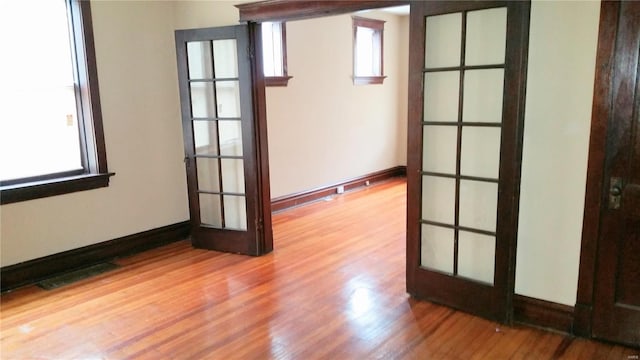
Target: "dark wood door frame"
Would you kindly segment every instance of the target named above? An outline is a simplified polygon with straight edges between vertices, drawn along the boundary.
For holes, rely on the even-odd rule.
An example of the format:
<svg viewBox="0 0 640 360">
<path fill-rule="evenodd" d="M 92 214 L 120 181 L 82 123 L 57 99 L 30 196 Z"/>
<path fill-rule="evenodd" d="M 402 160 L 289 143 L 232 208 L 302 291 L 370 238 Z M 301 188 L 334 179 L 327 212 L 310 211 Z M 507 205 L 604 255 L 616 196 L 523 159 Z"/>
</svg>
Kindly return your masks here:
<svg viewBox="0 0 640 360">
<path fill-rule="evenodd" d="M 273 249 L 272 215 L 270 188 L 266 109 L 266 85 L 263 70 L 262 58 L 254 54 L 262 54 L 262 47 L 260 23 L 266 21 L 284 21 L 318 17 L 348 13 L 356 11 L 393 6 L 407 5 L 410 1 L 400 0 L 373 0 L 355 1 L 351 0 L 321 1 L 275 0 L 267 0 L 258 2 L 236 5 L 240 13 L 240 22 L 248 22 L 249 32 L 249 43 L 251 60 L 251 75 L 253 80 L 254 118 L 254 125 L 256 137 L 256 159 L 258 166 L 258 213 L 261 220 L 257 225 L 258 232 L 262 234 L 261 240 L 258 245 L 261 253 L 270 253 Z"/>
<path fill-rule="evenodd" d="M 600 220 L 602 215 L 604 198 L 603 192 L 605 184 L 605 163 L 607 151 L 607 135 L 612 115 L 613 95 L 615 90 L 612 85 L 615 62 L 617 27 L 618 29 L 620 2 L 608 2 L 601 3 L 598 44 L 597 48 L 594 93 L 592 109 L 585 202 L 577 297 L 574 313 L 574 334 L 586 337 L 592 337 L 592 316 L 594 301 L 594 288 L 597 271 L 597 257 L 598 241 L 601 228 Z"/>
<path fill-rule="evenodd" d="M 267 133 L 266 106 L 266 82 L 263 70 L 263 58 L 254 54 L 262 54 L 262 37 L 261 28 L 259 24 L 255 22 L 249 22 L 249 43 L 251 60 L 251 73 L 253 80 L 253 97 L 255 138 L 257 168 L 258 194 L 258 209 L 261 221 L 258 225 L 258 229 L 262 234 L 261 249 L 263 254 L 273 251 L 273 239 L 269 165 Z"/>
</svg>

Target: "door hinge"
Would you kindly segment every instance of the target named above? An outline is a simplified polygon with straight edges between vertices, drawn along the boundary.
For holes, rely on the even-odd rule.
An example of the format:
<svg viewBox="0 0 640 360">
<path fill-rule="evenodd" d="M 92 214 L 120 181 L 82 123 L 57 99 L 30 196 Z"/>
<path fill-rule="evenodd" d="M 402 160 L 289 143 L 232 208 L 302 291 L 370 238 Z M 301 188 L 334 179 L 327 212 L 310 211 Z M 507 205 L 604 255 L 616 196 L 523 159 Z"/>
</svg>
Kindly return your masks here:
<svg viewBox="0 0 640 360">
<path fill-rule="evenodd" d="M 253 59 L 255 56 L 254 50 L 253 47 L 249 46 L 247 49 L 247 52 L 249 59 Z"/>
<path fill-rule="evenodd" d="M 185 164 L 185 165 L 187 168 L 190 167 L 190 163 L 189 158 L 188 156 L 185 156 L 183 160 Z"/>
</svg>

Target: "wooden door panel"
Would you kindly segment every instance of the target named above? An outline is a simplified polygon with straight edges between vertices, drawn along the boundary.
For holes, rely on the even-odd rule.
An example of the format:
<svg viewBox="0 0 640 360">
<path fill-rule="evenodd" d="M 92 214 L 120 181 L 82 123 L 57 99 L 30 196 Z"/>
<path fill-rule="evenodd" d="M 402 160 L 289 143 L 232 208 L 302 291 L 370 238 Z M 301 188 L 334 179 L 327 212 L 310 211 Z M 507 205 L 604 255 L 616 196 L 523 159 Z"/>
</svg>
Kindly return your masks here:
<svg viewBox="0 0 640 360">
<path fill-rule="evenodd" d="M 613 341 L 640 346 L 640 216 L 640 116 L 640 83 L 638 79 L 640 63 L 640 2 L 619 2 L 603 3 L 602 8 L 603 13 L 613 12 L 617 14 L 617 22 L 612 25 L 617 27 L 614 58 L 611 64 L 612 82 L 610 97 L 611 104 L 607 135 L 602 208 L 600 213 L 601 227 L 598 243 L 594 295 L 594 305 L 592 321 L 592 332 L 593 336 Z"/>
</svg>

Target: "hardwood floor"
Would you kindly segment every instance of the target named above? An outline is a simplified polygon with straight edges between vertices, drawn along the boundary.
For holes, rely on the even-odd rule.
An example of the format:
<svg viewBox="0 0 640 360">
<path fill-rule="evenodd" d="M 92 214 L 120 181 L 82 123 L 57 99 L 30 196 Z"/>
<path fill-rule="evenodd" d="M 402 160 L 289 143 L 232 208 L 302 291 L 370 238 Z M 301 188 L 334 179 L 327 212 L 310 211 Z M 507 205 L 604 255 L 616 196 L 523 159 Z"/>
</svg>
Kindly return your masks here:
<svg viewBox="0 0 640 360">
<path fill-rule="evenodd" d="M 274 218 L 275 252 L 258 258 L 193 249 L 187 240 L 116 261 L 122 268 L 56 290 L 45 291 L 33 286 L 1 295 L 0 359 L 261 359 L 266 358 L 289 359 L 535 359 L 557 358 L 578 359 L 633 359 L 640 351 L 519 326 L 507 327 L 427 302 L 414 301 L 405 294 L 405 182 L 400 179 L 276 214 Z"/>
</svg>

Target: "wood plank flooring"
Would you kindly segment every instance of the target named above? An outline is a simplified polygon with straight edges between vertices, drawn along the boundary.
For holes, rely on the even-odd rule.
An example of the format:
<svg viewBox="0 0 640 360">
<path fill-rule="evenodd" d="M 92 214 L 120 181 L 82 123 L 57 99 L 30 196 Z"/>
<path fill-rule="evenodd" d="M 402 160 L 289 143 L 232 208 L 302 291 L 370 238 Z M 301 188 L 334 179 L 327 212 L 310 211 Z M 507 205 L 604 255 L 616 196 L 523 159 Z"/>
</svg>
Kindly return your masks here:
<svg viewBox="0 0 640 360">
<path fill-rule="evenodd" d="M 405 182 L 399 179 L 274 215 L 275 251 L 267 256 L 256 258 L 192 249 L 187 240 L 116 261 L 122 268 L 50 292 L 31 286 L 1 296 L 0 359 L 405 359 L 635 359 L 640 351 L 519 326 L 507 327 L 431 303 L 414 301 L 405 292 Z"/>
</svg>

